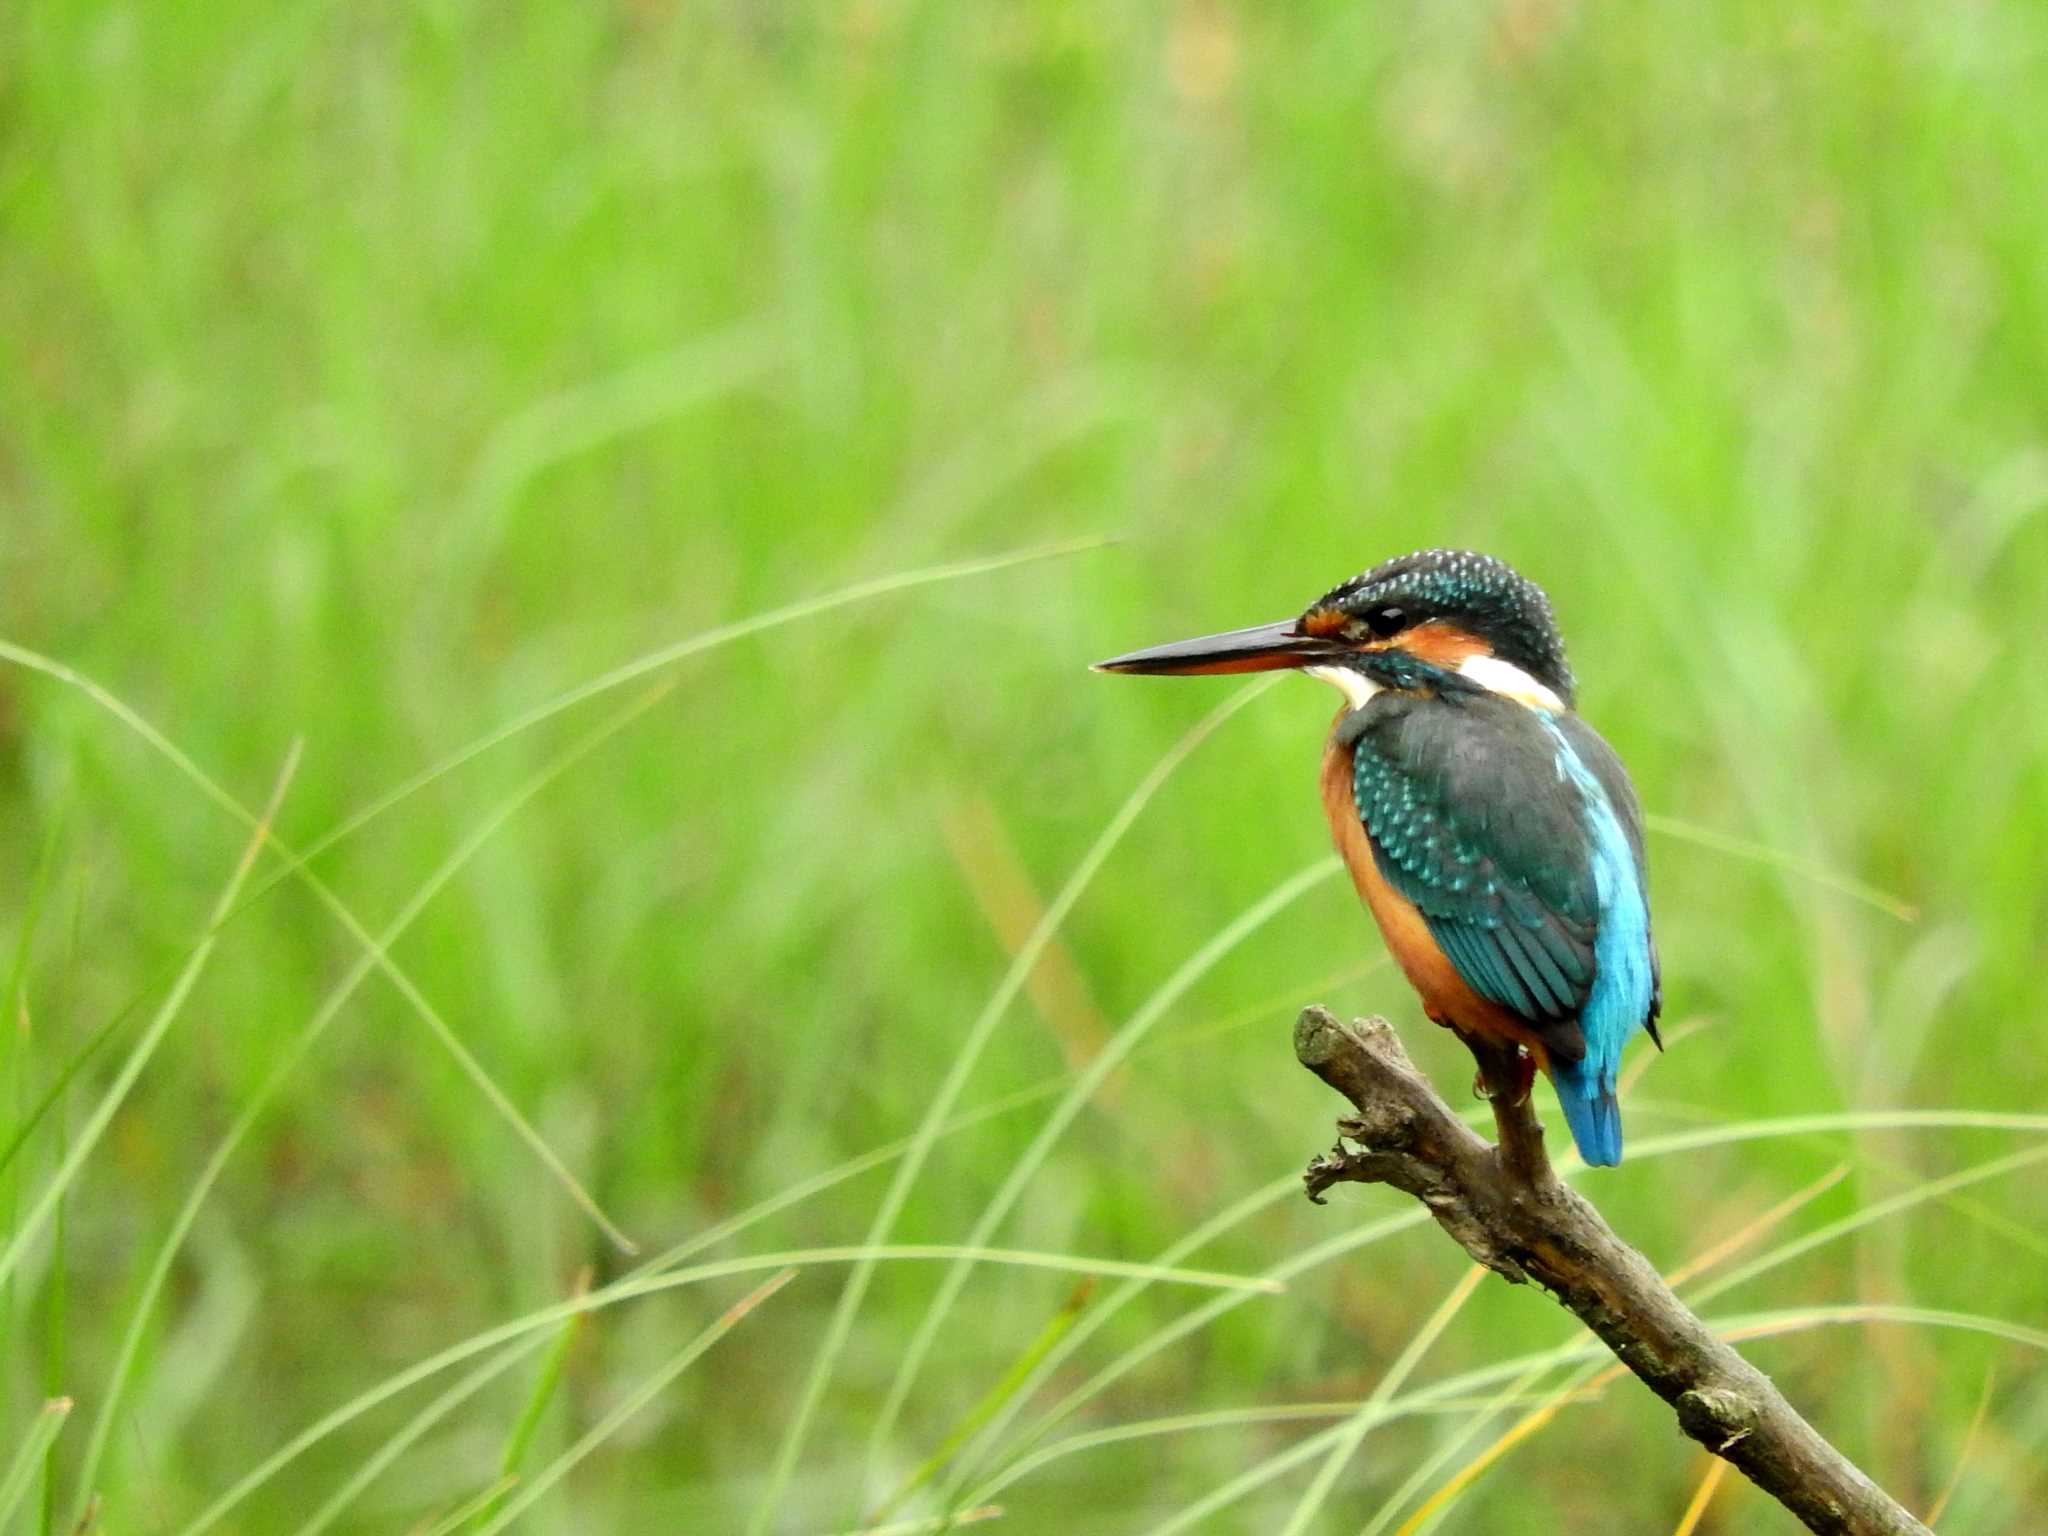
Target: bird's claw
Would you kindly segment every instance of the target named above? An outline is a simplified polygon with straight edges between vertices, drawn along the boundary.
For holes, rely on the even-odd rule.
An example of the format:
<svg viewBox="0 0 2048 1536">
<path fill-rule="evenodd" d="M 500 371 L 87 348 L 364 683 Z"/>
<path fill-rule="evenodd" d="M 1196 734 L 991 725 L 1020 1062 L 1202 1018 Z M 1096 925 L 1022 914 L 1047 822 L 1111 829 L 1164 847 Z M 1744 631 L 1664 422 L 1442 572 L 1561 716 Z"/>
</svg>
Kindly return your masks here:
<svg viewBox="0 0 2048 1536">
<path fill-rule="evenodd" d="M 1527 1102 L 1532 1090 L 1537 1068 L 1533 1057 L 1525 1050 L 1517 1047 L 1515 1056 L 1514 1089 L 1507 1102 L 1513 1106 Z M 1475 1071 L 1473 1090 L 1474 1098 L 1490 1102 L 1496 1097 L 1488 1085 L 1484 1068 Z"/>
</svg>

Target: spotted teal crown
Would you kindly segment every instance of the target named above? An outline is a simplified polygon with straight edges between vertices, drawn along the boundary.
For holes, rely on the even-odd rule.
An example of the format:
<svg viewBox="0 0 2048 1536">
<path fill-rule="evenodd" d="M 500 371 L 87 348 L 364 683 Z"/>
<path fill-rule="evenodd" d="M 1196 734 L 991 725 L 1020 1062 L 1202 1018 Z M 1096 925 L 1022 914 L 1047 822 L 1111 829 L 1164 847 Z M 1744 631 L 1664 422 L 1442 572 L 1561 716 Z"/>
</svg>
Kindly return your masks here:
<svg viewBox="0 0 2048 1536">
<path fill-rule="evenodd" d="M 1496 656 L 1523 669 L 1570 704 L 1574 694 L 1574 681 L 1548 599 L 1540 587 L 1495 557 L 1469 551 L 1432 548 L 1391 559 L 1335 587 L 1307 609 L 1307 614 L 1337 610 L 1357 620 L 1362 632 L 1391 633 L 1432 619 L 1453 624 L 1486 642 Z"/>
</svg>

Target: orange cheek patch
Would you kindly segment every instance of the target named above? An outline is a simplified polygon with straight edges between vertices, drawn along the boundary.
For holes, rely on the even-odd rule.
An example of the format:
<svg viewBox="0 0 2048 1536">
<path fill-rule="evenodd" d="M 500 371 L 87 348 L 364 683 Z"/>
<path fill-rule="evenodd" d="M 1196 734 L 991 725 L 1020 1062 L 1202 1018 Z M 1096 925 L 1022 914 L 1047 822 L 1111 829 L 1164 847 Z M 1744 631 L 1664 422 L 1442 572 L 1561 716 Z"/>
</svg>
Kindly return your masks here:
<svg viewBox="0 0 2048 1536">
<path fill-rule="evenodd" d="M 1455 625 L 1439 621 L 1428 621 L 1395 636 L 1390 644 L 1423 660 L 1453 671 L 1467 658 L 1489 654 L 1489 648 L 1484 641 Z"/>
</svg>

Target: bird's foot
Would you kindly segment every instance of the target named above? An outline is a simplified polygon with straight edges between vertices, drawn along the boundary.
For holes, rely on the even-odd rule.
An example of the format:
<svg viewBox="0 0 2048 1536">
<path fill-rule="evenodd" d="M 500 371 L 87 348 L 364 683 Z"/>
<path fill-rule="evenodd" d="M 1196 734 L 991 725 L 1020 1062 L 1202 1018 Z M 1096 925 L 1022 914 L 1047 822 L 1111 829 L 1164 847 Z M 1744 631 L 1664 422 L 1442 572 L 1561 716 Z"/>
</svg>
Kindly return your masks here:
<svg viewBox="0 0 2048 1536">
<path fill-rule="evenodd" d="M 1512 1096 L 1506 1101 L 1514 1106 L 1526 1103 L 1531 1094 L 1537 1069 L 1534 1058 L 1525 1050 L 1516 1047 Z M 1485 1072 L 1482 1068 L 1474 1073 L 1473 1091 L 1475 1098 L 1491 1102 L 1496 1096 L 1488 1084 Z"/>
<path fill-rule="evenodd" d="M 1530 1097 L 1537 1071 L 1537 1066 L 1534 1057 L 1525 1050 L 1520 1050 L 1516 1060 L 1516 1073 L 1517 1089 L 1513 1102 L 1518 1105 L 1526 1103 Z"/>
</svg>

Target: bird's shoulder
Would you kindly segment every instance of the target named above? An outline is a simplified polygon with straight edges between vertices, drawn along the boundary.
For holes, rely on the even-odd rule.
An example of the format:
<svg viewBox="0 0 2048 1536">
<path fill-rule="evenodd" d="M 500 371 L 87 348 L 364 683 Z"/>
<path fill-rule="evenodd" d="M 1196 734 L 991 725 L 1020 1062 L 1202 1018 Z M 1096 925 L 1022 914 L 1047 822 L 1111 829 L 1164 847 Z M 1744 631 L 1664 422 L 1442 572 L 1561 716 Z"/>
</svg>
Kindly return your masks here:
<svg viewBox="0 0 2048 1536">
<path fill-rule="evenodd" d="M 1520 703 L 1488 694 L 1422 695 L 1386 693 L 1347 716 L 1342 732 L 1354 745 L 1354 793 L 1368 830 L 1388 861 L 1438 901 L 1486 893 L 1486 884 L 1528 894 L 1567 919 L 1588 923 L 1597 916 L 1590 873 L 1592 854 L 1579 791 L 1559 766 L 1559 741 L 1539 715 Z"/>
</svg>

